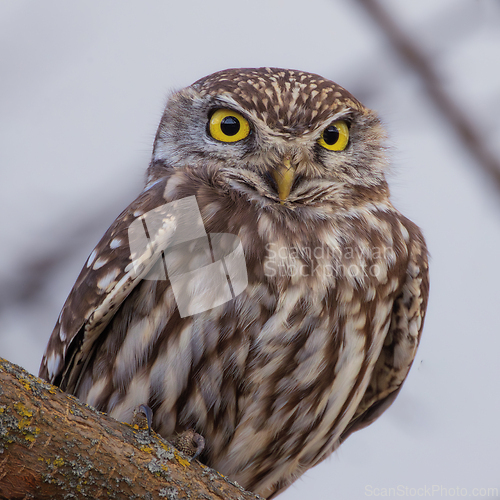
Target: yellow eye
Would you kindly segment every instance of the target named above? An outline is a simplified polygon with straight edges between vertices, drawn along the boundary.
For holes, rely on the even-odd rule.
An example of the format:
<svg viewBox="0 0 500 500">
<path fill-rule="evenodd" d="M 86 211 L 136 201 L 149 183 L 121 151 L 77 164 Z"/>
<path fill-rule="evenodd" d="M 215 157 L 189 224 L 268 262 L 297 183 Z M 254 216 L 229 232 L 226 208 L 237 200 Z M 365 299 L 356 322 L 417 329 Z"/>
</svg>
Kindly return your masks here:
<svg viewBox="0 0 500 500">
<path fill-rule="evenodd" d="M 349 130 L 346 122 L 342 120 L 339 120 L 334 122 L 326 128 L 322 133 L 318 141 L 321 146 L 329 150 L 334 151 L 340 151 L 344 150 L 347 146 L 349 139 Z"/>
<path fill-rule="evenodd" d="M 247 137 L 250 132 L 250 127 L 248 121 L 240 114 L 234 111 L 226 109 L 217 109 L 210 118 L 209 127 L 209 134 L 215 139 L 222 142 L 237 142 Z"/>
</svg>

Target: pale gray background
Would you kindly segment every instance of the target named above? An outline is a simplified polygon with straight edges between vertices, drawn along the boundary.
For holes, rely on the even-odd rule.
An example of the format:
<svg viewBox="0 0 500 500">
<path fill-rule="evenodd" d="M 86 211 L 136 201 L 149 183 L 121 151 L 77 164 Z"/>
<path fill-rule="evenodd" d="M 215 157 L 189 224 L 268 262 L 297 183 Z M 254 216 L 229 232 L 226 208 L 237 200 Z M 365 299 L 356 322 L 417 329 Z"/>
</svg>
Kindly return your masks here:
<svg viewBox="0 0 500 500">
<path fill-rule="evenodd" d="M 431 253 L 431 297 L 423 339 L 413 369 L 397 402 L 375 425 L 352 436 L 333 456 L 298 480 L 281 498 L 358 499 L 376 492 L 371 488 L 408 487 L 466 488 L 472 498 L 473 488 L 500 487 L 500 444 L 498 424 L 500 412 L 499 309 L 500 196 L 426 95 L 420 79 L 400 60 L 365 11 L 353 0 L 165 1 L 40 1 L 1 0 L 0 11 L 0 355 L 36 373 L 46 343 L 65 298 L 88 254 L 113 219 L 139 193 L 158 121 L 169 90 L 187 85 L 205 75 L 227 67 L 274 66 L 307 70 L 335 80 L 379 112 L 390 133 L 393 161 L 390 181 L 395 205 L 423 228 Z M 494 154 L 500 157 L 500 6 L 498 0 L 387 0 L 383 2 L 438 69 L 443 83 Z"/>
</svg>

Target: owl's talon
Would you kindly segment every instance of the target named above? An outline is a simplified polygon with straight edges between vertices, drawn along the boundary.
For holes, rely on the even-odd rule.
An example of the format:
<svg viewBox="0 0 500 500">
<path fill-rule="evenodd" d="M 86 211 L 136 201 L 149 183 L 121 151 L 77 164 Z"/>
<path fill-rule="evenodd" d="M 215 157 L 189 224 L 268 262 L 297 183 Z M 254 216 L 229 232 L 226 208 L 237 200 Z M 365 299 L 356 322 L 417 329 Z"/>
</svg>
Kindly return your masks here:
<svg viewBox="0 0 500 500">
<path fill-rule="evenodd" d="M 151 433 L 152 427 L 153 412 L 149 406 L 145 404 L 142 404 L 134 409 L 133 416 L 131 424 L 134 428 Z"/>
<path fill-rule="evenodd" d="M 205 440 L 203 436 L 197 433 L 192 429 L 188 429 L 176 437 L 172 442 L 175 447 L 176 448 L 187 456 L 191 461 L 199 457 L 205 448 Z"/>
<path fill-rule="evenodd" d="M 197 449 L 195 453 L 191 458 L 191 460 L 197 459 L 205 449 L 205 440 L 203 436 L 197 433 L 195 433 L 193 437 L 193 442 L 197 445 Z"/>
</svg>

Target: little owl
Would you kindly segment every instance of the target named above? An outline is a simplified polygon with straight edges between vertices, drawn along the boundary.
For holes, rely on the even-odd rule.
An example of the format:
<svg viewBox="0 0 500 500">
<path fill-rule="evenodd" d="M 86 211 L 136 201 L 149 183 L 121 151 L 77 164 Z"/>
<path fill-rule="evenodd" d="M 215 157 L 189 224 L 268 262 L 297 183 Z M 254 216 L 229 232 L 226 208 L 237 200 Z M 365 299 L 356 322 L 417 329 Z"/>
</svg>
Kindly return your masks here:
<svg viewBox="0 0 500 500">
<path fill-rule="evenodd" d="M 414 359 L 423 324 L 429 288 L 426 244 L 418 227 L 392 206 L 385 174 L 388 164 L 384 147 L 385 133 L 376 115 L 340 86 L 315 74 L 275 68 L 227 69 L 204 78 L 169 97 L 156 137 L 144 189 L 112 224 L 89 257 L 65 303 L 41 363 L 40 376 L 120 421 L 131 421 L 134 409 L 142 404 L 152 409 L 152 428 L 169 441 L 188 431 L 205 438 L 200 460 L 265 498 L 275 497 L 303 473 L 329 456 L 351 433 L 370 424 L 390 406 L 400 390 Z M 228 300 L 198 303 L 198 294 L 215 289 L 209 273 L 194 273 L 195 286 L 175 282 L 170 267 L 161 280 L 151 275 L 177 236 L 195 229 L 179 227 L 190 217 L 164 215 L 157 233 L 146 230 L 147 215 L 174 206 L 184 199 L 193 200 L 205 235 L 228 234 L 242 246 L 245 287 L 232 290 Z M 138 255 L 129 236 L 136 220 L 154 243 Z M 188 241 L 177 254 L 169 253 L 192 270 L 204 265 Z M 193 306 L 190 313 L 180 311 L 179 292 Z M 210 245 L 213 263 L 217 256 Z"/>
</svg>

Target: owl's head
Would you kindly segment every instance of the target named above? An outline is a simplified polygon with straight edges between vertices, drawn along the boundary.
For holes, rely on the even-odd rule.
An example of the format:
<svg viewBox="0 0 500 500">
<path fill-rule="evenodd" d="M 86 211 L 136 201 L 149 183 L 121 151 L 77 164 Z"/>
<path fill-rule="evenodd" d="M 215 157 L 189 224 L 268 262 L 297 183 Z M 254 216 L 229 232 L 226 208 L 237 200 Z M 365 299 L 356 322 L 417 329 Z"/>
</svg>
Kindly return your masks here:
<svg viewBox="0 0 500 500">
<path fill-rule="evenodd" d="M 188 169 L 195 175 L 215 177 L 232 189 L 263 204 L 308 205 L 324 202 L 335 196 L 366 189 L 386 193 L 385 172 L 387 162 L 384 152 L 385 133 L 375 113 L 366 108 L 341 86 L 317 75 L 298 71 L 274 68 L 231 69 L 215 73 L 172 95 L 168 102 L 156 136 L 151 172 L 159 168 L 176 169 Z"/>
</svg>

